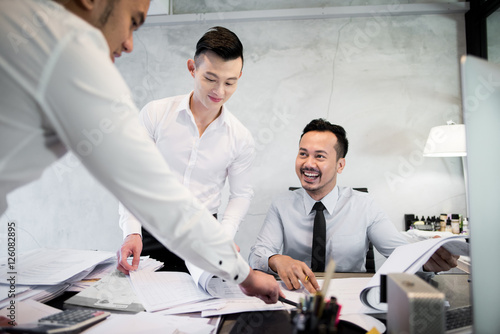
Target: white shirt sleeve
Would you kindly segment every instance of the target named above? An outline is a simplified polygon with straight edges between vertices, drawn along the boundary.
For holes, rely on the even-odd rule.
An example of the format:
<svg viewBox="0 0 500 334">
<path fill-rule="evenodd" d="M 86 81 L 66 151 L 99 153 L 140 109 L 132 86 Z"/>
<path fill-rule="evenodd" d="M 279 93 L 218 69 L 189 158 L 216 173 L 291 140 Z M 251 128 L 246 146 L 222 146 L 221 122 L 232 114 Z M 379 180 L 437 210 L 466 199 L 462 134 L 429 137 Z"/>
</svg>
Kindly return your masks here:
<svg viewBox="0 0 500 334">
<path fill-rule="evenodd" d="M 122 230 L 124 239 L 131 234 L 138 234 L 142 236 L 142 225 L 140 221 L 120 202 L 119 203 L 118 211 L 119 213 L 119 225 Z M 139 114 L 139 121 L 145 129 L 150 139 L 154 142 L 154 128 L 151 123 L 145 116 L 146 112 L 147 104 Z"/>
<path fill-rule="evenodd" d="M 107 188 L 161 242 L 186 260 L 205 270 L 236 283 L 241 283 L 249 274 L 249 267 L 236 250 L 233 241 L 223 230 L 215 219 L 187 189 L 181 185 L 170 171 L 164 160 L 139 123 L 137 117 L 137 110 L 130 98 L 130 93 L 120 74 L 110 61 L 107 48 L 99 49 L 94 45 L 102 45 L 103 37 L 78 34 L 64 39 L 53 52 L 45 70 L 44 81 L 40 86 L 41 107 L 59 137 L 80 159 L 89 172 Z"/>
<path fill-rule="evenodd" d="M 249 261 L 251 268 L 273 274 L 277 274 L 270 268 L 269 269 L 268 261 L 270 257 L 276 254 L 281 254 L 281 250 L 283 243 L 283 225 L 277 208 L 273 202 L 267 214 L 264 222 L 258 235 L 255 243 L 250 250 Z"/>
<path fill-rule="evenodd" d="M 252 165 L 255 157 L 255 145 L 250 133 L 249 133 L 239 154 L 237 159 L 230 165 L 228 173 L 228 178 L 230 194 L 228 204 L 225 210 L 221 224 L 228 234 L 233 238 L 248 211 L 254 193 L 251 180 Z"/>
<path fill-rule="evenodd" d="M 120 201 L 119 203 L 118 211 L 119 213 L 119 225 L 122 230 L 124 239 L 131 234 L 138 234 L 142 236 L 142 225 L 138 219 L 131 213 L 125 207 Z"/>
</svg>

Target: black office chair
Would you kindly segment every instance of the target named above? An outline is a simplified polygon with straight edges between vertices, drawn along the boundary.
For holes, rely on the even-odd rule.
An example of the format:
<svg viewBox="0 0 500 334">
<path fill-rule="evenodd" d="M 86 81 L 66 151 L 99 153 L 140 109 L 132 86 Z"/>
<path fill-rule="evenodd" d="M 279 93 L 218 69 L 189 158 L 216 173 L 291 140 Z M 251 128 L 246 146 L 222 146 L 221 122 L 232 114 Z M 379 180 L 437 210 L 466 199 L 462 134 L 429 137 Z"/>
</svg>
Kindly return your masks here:
<svg viewBox="0 0 500 334">
<path fill-rule="evenodd" d="M 375 263 L 373 246 L 371 242 L 369 242 L 369 246 L 366 255 L 365 267 L 367 273 L 375 273 Z M 368 189 L 366 188 L 352 188 L 355 190 L 368 193 Z"/>
<path fill-rule="evenodd" d="M 375 273 L 375 262 L 373 246 L 371 242 L 369 242 L 369 246 L 366 255 L 365 266 L 367 274 L 368 273 Z M 352 188 L 355 190 L 368 193 L 368 189 L 366 188 Z M 289 187 L 289 190 L 292 191 L 299 189 L 301 187 Z"/>
</svg>

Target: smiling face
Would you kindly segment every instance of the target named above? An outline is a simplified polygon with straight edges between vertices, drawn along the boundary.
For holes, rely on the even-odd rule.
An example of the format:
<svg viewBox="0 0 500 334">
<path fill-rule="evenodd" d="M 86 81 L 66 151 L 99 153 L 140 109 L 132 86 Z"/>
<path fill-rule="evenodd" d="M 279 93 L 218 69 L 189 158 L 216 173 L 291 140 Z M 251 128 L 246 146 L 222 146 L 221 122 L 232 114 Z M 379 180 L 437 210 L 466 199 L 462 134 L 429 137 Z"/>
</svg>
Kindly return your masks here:
<svg viewBox="0 0 500 334">
<path fill-rule="evenodd" d="M 233 60 L 225 60 L 210 51 L 198 56 L 196 62 L 192 59 L 188 60 L 188 68 L 194 79 L 194 90 L 191 108 L 200 110 L 203 109 L 212 112 L 218 112 L 224 103 L 227 102 L 236 90 L 238 81 L 242 73 L 242 59 L 238 58 Z"/>
<path fill-rule="evenodd" d="M 337 152 L 335 148 L 337 144 L 337 138 L 331 131 L 309 131 L 304 134 L 299 144 L 299 151 L 296 160 L 296 172 L 302 186 L 312 198 L 318 201 L 324 197 L 335 187 L 337 174 L 340 174 L 345 166 L 345 158 L 337 159 Z"/>
<path fill-rule="evenodd" d="M 110 56 L 113 62 L 116 57 L 120 57 L 123 51 L 129 53 L 133 50 L 133 32 L 137 30 L 144 22 L 150 4 L 150 0 L 108 0 L 106 1 L 96 2 L 95 15 L 92 23 L 101 30 L 108 43 L 110 50 Z"/>
</svg>

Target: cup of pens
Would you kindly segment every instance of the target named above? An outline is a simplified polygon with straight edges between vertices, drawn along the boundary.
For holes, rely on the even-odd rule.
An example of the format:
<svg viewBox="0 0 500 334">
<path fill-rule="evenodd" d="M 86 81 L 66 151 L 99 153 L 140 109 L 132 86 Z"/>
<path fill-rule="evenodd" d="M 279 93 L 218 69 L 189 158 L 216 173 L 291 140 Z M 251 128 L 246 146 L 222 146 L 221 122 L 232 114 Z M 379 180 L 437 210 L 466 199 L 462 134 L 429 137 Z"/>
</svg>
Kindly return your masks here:
<svg viewBox="0 0 500 334">
<path fill-rule="evenodd" d="M 339 320 L 341 305 L 338 304 L 336 297 L 325 298 L 327 293 L 329 284 L 335 269 L 335 262 L 331 259 L 326 270 L 322 289 L 314 295 L 309 295 L 301 298 L 296 309 L 291 310 L 291 320 L 294 334 L 310 333 L 315 334 L 330 334 L 337 333 L 337 327 Z"/>
<path fill-rule="evenodd" d="M 300 334 L 298 333 L 330 334 L 337 333 L 337 328 L 341 306 L 337 302 L 336 297 L 330 297 L 330 299 L 325 301 L 320 292 L 313 296 L 308 296 L 299 302 L 298 308 L 291 311 L 291 319 L 294 330 L 293 333 Z"/>
</svg>

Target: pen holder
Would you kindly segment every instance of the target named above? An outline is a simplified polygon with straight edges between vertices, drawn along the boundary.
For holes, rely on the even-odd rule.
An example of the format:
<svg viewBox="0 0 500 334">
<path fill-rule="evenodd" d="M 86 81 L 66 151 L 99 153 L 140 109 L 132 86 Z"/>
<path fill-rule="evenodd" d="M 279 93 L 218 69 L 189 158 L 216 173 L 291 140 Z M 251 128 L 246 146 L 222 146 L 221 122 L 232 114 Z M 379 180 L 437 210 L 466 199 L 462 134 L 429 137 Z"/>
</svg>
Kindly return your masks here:
<svg viewBox="0 0 500 334">
<path fill-rule="evenodd" d="M 321 295 L 317 295 L 313 297 L 308 295 L 305 300 L 300 302 L 297 308 L 291 311 L 291 320 L 294 334 L 303 334 L 307 333 L 316 334 L 336 334 L 339 314 L 341 306 L 336 302 L 336 298 L 332 297 L 326 303 Z"/>
</svg>

